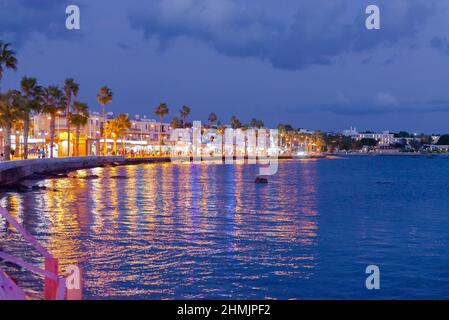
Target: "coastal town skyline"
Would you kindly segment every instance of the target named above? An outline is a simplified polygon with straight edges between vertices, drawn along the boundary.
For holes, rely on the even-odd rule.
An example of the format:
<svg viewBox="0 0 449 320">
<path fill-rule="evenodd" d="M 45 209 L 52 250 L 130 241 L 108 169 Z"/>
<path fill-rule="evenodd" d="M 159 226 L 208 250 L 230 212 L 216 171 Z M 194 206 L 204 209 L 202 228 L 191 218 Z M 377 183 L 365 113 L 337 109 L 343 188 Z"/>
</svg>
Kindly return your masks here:
<svg viewBox="0 0 449 320">
<path fill-rule="evenodd" d="M 160 118 L 158 122 L 146 116 L 132 115 L 122 112 L 115 118 L 109 108 L 116 93 L 104 84 L 99 90 L 95 101 L 103 108 L 101 114 L 91 110 L 89 105 L 79 100 L 80 85 L 74 78 L 66 78 L 63 84 L 42 86 L 36 78 L 23 76 L 18 88 L 10 89 L 0 96 L 0 125 L 1 149 L 5 150 L 0 158 L 7 160 L 14 158 L 28 159 L 31 138 L 35 144 L 32 152 L 36 156 L 45 158 L 49 154 L 50 158 L 62 156 L 115 155 L 166 156 L 174 151 L 188 155 L 199 152 L 186 142 L 181 143 L 173 138 L 177 128 L 190 128 L 195 132 L 196 125 L 188 119 L 193 110 L 184 103 L 179 110 L 179 116 L 172 116 L 166 102 L 160 102 L 153 114 Z M 301 156 L 330 151 L 378 151 L 385 148 L 408 152 L 448 152 L 448 134 L 427 134 L 402 130 L 397 133 L 391 133 L 389 129 L 378 132 L 369 130 L 359 133 L 355 127 L 336 132 L 317 129 L 312 131 L 302 127 L 296 127 L 290 123 L 278 123 L 275 127 L 280 134 L 276 138 L 276 146 L 272 145 L 264 151 L 278 155 Z M 236 136 L 236 129 L 246 131 L 250 135 L 243 134 L 243 149 L 240 154 L 248 155 L 258 149 L 245 148 L 245 144 L 250 142 L 253 129 L 270 128 L 261 118 L 252 117 L 250 122 L 241 121 L 234 113 L 229 122 L 218 117 L 216 113 L 212 112 L 208 116 L 208 128 L 214 128 L 215 133 L 210 133 L 205 141 L 199 141 L 199 151 L 222 156 L 235 154 L 236 149 L 231 146 L 241 139 Z M 7 71 L 17 72 L 20 63 L 12 44 L 0 41 L 0 81 Z M 228 136 L 228 127 L 235 129 L 229 132 L 232 141 L 230 148 L 225 151 L 220 141 Z M 122 145 L 120 151 L 117 146 L 119 139 Z M 199 121 L 199 133 L 203 130 Z M 83 146 L 80 152 L 80 141 Z M 170 114 L 171 120 L 167 119 Z"/>
</svg>

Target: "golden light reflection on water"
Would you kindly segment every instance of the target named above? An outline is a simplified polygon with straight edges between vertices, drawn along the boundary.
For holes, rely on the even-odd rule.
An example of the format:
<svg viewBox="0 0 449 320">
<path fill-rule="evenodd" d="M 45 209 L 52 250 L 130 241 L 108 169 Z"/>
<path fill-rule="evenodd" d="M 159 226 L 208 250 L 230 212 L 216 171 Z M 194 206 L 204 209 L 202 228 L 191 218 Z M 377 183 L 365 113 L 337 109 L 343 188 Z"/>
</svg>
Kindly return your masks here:
<svg viewBox="0 0 449 320">
<path fill-rule="evenodd" d="M 8 194 L 1 202 L 35 234 L 40 238 L 60 261 L 63 268 L 70 264 L 80 264 L 85 268 L 86 289 L 91 297 L 143 296 L 153 298 L 170 298 L 181 290 L 184 297 L 199 298 L 220 292 L 224 298 L 227 290 L 217 283 L 225 282 L 237 284 L 242 290 L 267 291 L 267 287 L 256 284 L 259 279 L 267 281 L 269 273 L 273 277 L 306 278 L 312 276 L 315 265 L 313 250 L 317 234 L 317 174 L 316 163 L 288 164 L 288 170 L 283 170 L 282 162 L 279 173 L 271 178 L 268 185 L 262 186 L 254 183 L 257 167 L 244 165 L 198 164 L 161 164 L 106 168 L 78 171 L 77 177 L 44 181 L 47 191 L 20 194 Z M 195 286 L 197 292 L 189 292 L 188 285 Z"/>
</svg>

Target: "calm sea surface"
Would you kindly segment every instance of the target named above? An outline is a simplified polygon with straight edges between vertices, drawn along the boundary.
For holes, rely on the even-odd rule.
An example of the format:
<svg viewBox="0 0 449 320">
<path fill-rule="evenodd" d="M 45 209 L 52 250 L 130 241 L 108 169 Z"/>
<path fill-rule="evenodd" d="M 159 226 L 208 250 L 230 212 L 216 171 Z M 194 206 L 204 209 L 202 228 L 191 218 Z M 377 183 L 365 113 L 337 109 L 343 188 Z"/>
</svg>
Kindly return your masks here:
<svg viewBox="0 0 449 320">
<path fill-rule="evenodd" d="M 85 298 L 214 299 L 246 298 L 309 299 L 449 298 L 449 157 L 349 157 L 311 161 L 281 161 L 277 175 L 271 177 L 268 185 L 255 185 L 257 166 L 209 164 L 196 165 L 154 164 L 78 171 L 79 175 L 97 174 L 100 178 L 92 180 L 68 178 L 36 182 L 51 189 L 21 194 L 0 194 L 0 204 L 5 207 L 60 260 L 62 266 L 79 263 L 84 268 Z M 43 260 L 0 221 L 0 249 L 23 257 L 35 263 Z M 372 264 L 379 266 L 381 273 L 381 290 L 365 290 L 365 268 Z M 38 290 L 42 284 L 36 276 L 7 267 L 23 286 Z"/>
</svg>

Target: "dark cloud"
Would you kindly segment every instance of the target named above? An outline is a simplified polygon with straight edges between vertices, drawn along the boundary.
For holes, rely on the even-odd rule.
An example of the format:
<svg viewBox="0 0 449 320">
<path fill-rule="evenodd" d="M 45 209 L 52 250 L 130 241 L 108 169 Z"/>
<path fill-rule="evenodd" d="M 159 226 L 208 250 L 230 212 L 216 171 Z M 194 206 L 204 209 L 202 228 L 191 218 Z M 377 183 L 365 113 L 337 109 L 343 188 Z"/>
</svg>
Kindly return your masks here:
<svg viewBox="0 0 449 320">
<path fill-rule="evenodd" d="M 393 55 L 384 60 L 381 64 L 383 66 L 388 66 L 393 64 L 398 60 L 399 56 L 398 54 L 393 54 Z"/>
<path fill-rule="evenodd" d="M 131 47 L 131 46 L 125 43 L 119 42 L 118 41 L 117 45 L 120 49 L 125 51 L 130 49 Z"/>
<path fill-rule="evenodd" d="M 11 42 L 17 47 L 24 43 L 29 36 L 34 33 L 40 33 L 50 38 L 65 36 L 70 36 L 65 27 L 65 21 L 66 17 L 65 10 L 70 1 L 66 0 L 2 0 L 0 3 L 0 40 Z"/>
<path fill-rule="evenodd" d="M 352 116 L 377 115 L 388 114 L 408 115 L 413 114 L 426 114 L 442 112 L 449 112 L 449 103 L 434 104 L 430 101 L 421 103 L 417 102 L 391 106 L 376 104 L 378 103 L 360 103 L 340 104 L 324 105 L 317 108 L 320 110 L 330 112 L 337 115 Z"/>
<path fill-rule="evenodd" d="M 447 38 L 438 37 L 434 37 L 430 42 L 431 47 L 432 47 L 444 54 L 449 55 L 449 42 Z"/>
<path fill-rule="evenodd" d="M 428 0 L 363 1 L 343 0 L 307 0 L 299 2 L 296 9 L 289 15 L 276 15 L 251 2 L 232 0 L 153 0 L 143 2 L 146 9 L 130 13 L 131 26 L 136 29 L 143 30 L 145 37 L 158 39 L 162 47 L 167 46 L 171 40 L 181 37 L 187 37 L 203 41 L 219 52 L 233 57 L 253 57 L 270 62 L 273 66 L 283 69 L 300 69 L 312 64 L 321 65 L 332 64 L 336 57 L 348 52 L 360 52 L 383 45 L 392 45 L 403 39 L 408 39 L 414 37 L 435 10 L 436 1 Z M 368 4 L 377 4 L 381 9 L 381 30 L 366 30 L 365 25 L 365 9 Z"/>
</svg>

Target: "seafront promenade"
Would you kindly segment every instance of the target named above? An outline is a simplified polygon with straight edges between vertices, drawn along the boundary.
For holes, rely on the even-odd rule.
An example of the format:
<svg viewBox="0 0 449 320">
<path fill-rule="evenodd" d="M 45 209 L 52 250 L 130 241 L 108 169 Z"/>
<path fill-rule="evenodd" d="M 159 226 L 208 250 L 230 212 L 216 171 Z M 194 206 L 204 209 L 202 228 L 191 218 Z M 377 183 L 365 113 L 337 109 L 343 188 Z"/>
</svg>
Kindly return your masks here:
<svg viewBox="0 0 449 320">
<path fill-rule="evenodd" d="M 90 157 L 58 158 L 48 159 L 43 159 L 21 160 L 4 162 L 0 163 L 0 186 L 13 184 L 24 178 L 28 177 L 34 174 L 47 174 L 87 168 L 97 167 L 110 164 L 125 164 L 125 158 L 120 156 L 102 157 L 92 156 Z"/>
<path fill-rule="evenodd" d="M 122 156 L 91 156 L 89 157 L 57 158 L 49 159 L 42 159 L 22 160 L 3 162 L 0 163 L 0 186 L 5 186 L 17 183 L 19 180 L 35 175 L 42 175 L 66 172 L 76 170 L 99 167 L 109 165 L 123 165 L 149 163 L 170 162 L 170 157 L 139 158 L 126 158 Z"/>
</svg>

